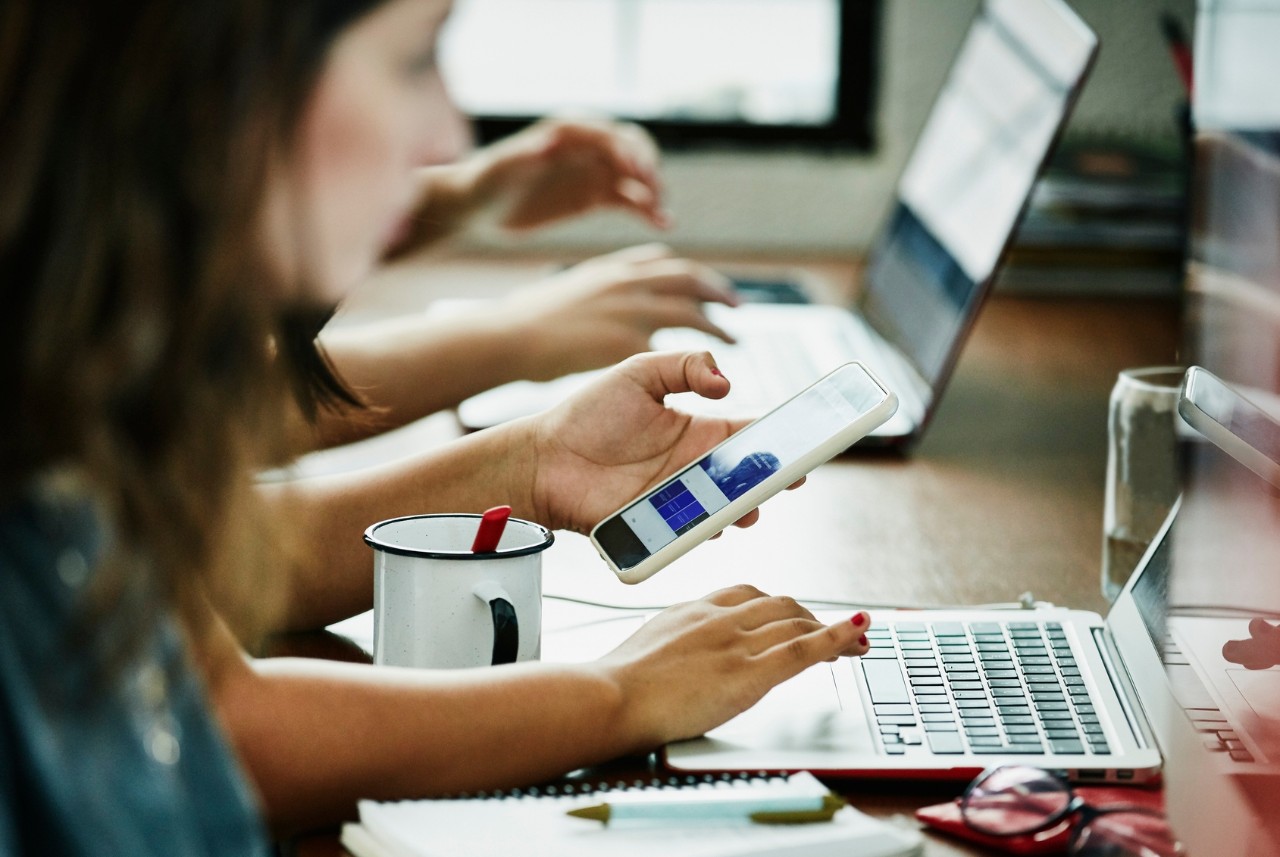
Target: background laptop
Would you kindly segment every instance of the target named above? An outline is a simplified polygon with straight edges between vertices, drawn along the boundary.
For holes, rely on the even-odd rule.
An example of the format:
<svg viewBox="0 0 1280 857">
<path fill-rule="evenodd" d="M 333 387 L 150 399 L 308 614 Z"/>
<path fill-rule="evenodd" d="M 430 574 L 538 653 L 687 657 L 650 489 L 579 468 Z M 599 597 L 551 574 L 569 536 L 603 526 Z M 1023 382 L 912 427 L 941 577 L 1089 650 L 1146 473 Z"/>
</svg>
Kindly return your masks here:
<svg viewBox="0 0 1280 857">
<path fill-rule="evenodd" d="M 739 308 L 707 307 L 712 320 L 738 338 L 735 347 L 688 329 L 658 331 L 651 344 L 656 349 L 710 349 L 735 387 L 726 399 L 714 402 L 689 394 L 675 397 L 677 407 L 702 413 L 751 417 L 761 415 L 840 364 L 855 359 L 865 361 L 899 394 L 899 413 L 861 443 L 907 444 L 916 441 L 931 417 L 1041 169 L 1076 98 L 1098 48 L 1096 37 L 1062 0 L 987 0 L 973 21 L 898 184 L 890 214 L 875 243 L 855 305 L 848 308 L 797 304 L 749 303 Z M 458 408 L 459 421 L 469 429 L 483 428 L 549 406 L 584 382 L 583 374 L 545 383 L 516 382 L 469 399 Z"/>
</svg>

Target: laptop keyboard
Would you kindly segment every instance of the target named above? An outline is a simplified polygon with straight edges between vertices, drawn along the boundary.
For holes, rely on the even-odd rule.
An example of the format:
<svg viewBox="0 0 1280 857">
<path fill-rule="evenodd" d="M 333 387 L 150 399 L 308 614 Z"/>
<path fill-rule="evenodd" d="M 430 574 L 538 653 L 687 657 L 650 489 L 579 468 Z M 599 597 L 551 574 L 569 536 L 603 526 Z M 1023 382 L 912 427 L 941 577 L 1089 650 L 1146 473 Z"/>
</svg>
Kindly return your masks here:
<svg viewBox="0 0 1280 857">
<path fill-rule="evenodd" d="M 802 331 L 780 328 L 768 331 L 750 328 L 745 331 L 735 331 L 738 342 L 732 346 L 701 332 L 685 329 L 659 332 L 654 338 L 654 347 L 666 350 L 710 350 L 715 356 L 719 367 L 734 385 L 727 400 L 733 408 L 763 412 L 781 403 L 836 366 L 820 367 L 815 363 Z"/>
<path fill-rule="evenodd" d="M 884 752 L 893 756 L 919 751 L 939 754 L 1016 755 L 1038 754 L 1107 754 L 1111 752 L 1100 719 L 1061 623 L 1013 622 L 899 622 L 884 628 L 872 628 L 867 634 L 872 649 L 860 659 Z"/>
</svg>

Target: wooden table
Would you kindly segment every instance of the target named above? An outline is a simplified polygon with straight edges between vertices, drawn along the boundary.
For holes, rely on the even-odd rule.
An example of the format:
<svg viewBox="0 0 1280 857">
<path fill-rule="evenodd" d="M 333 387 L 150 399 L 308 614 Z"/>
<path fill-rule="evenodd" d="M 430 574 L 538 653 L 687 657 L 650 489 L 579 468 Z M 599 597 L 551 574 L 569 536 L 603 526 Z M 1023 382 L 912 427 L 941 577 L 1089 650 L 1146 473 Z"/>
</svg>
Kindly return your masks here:
<svg viewBox="0 0 1280 857">
<path fill-rule="evenodd" d="M 742 581 L 795 597 L 856 602 L 874 605 L 952 605 L 1015 601 L 1025 592 L 1060 605 L 1105 611 L 1099 585 L 1108 395 L 1118 371 L 1129 366 L 1176 363 L 1179 326 L 1177 302 L 1156 299 L 1040 298 L 996 294 L 984 309 L 925 440 L 910 454 L 847 455 L 817 470 L 803 489 L 770 500 L 756 529 L 729 532 L 638 587 L 625 587 L 608 574 L 584 538 L 563 534 L 545 558 L 546 589 L 610 603 L 666 604 Z M 343 320 L 355 321 L 385 312 L 422 307 L 432 294 L 494 294 L 537 273 L 530 263 L 445 261 L 430 267 L 404 266 L 382 278 L 376 298 L 353 303 Z M 855 805 L 874 816 L 910 815 L 917 807 L 956 796 L 956 784 L 840 783 Z M 809 268 L 836 294 L 853 278 L 853 267 L 820 263 Z M 298 841 L 299 855 L 342 854 L 331 832 Z M 929 835 L 928 855 L 978 854 L 982 851 Z M 644 773 L 653 760 L 629 758 L 607 773 Z"/>
</svg>

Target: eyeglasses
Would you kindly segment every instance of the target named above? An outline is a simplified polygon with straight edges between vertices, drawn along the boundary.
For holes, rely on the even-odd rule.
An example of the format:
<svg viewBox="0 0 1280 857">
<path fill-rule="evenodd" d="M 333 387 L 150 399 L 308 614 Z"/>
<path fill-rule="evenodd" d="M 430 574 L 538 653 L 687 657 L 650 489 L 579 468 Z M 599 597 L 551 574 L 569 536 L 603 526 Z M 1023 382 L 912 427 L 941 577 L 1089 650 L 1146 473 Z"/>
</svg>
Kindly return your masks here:
<svg viewBox="0 0 1280 857">
<path fill-rule="evenodd" d="M 1070 830 L 1068 853 L 1074 857 L 1178 857 L 1184 853 L 1181 844 L 1175 839 L 1164 815 L 1148 808 L 1123 805 L 1095 807 L 1076 794 L 1067 782 L 1051 772 L 1024 766 L 1001 766 L 987 770 L 970 784 L 960 801 L 961 818 L 972 829 L 991 836 L 1012 837 L 1044 831 L 1058 824 L 1066 824 Z"/>
</svg>

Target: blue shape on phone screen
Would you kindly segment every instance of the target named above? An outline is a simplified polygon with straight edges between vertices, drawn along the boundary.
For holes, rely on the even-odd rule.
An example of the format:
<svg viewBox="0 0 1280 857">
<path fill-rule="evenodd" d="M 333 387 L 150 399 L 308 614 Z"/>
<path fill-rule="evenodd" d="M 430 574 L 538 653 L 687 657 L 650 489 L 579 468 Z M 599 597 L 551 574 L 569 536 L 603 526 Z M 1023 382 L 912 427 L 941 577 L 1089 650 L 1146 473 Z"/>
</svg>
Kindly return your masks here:
<svg viewBox="0 0 1280 857">
<path fill-rule="evenodd" d="M 708 517 L 708 513 L 683 483 L 677 479 L 662 490 L 651 496 L 649 501 L 672 530 L 678 535 L 686 531 Z"/>
<path fill-rule="evenodd" d="M 730 468 L 719 466 L 708 456 L 699 463 L 712 479 L 723 494 L 730 500 L 734 500 L 778 470 L 781 466 L 778 457 L 772 453 L 760 451 L 751 453 L 740 459 L 737 464 Z"/>
</svg>

